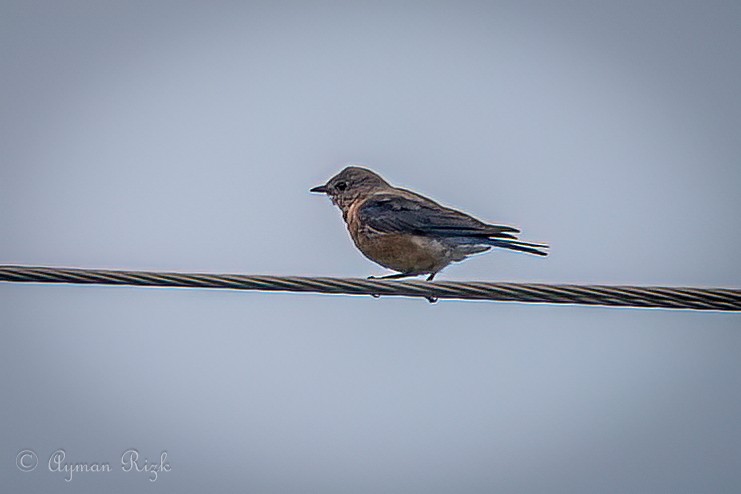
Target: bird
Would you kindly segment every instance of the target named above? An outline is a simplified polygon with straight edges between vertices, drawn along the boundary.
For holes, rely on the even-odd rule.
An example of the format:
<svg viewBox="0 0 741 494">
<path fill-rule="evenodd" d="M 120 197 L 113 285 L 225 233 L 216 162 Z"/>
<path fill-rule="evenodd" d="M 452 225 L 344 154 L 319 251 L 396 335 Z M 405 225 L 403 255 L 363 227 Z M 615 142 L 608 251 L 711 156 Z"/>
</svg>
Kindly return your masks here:
<svg viewBox="0 0 741 494">
<path fill-rule="evenodd" d="M 462 261 L 472 255 L 484 252 L 496 247 L 542 256 L 547 256 L 548 244 L 524 242 L 517 239 L 518 229 L 510 226 L 489 224 L 479 220 L 468 214 L 442 205 L 413 191 L 393 186 L 372 170 L 357 166 L 347 166 L 324 184 L 311 188 L 310 192 L 326 194 L 334 205 L 339 207 L 353 242 L 363 255 L 372 261 L 397 273 L 378 277 L 372 275 L 369 279 L 400 279 L 428 274 L 426 281 L 432 281 L 437 274 L 451 263 Z"/>
</svg>

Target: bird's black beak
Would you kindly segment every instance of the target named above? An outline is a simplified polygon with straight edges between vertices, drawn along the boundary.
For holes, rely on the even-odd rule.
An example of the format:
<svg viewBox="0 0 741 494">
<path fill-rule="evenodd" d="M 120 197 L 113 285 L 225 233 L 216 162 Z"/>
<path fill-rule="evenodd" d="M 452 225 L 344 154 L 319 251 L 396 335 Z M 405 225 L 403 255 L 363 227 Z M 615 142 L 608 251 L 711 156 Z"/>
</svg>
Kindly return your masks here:
<svg viewBox="0 0 741 494">
<path fill-rule="evenodd" d="M 310 192 L 321 193 L 327 193 L 328 191 L 326 185 L 321 185 L 310 189 Z"/>
</svg>

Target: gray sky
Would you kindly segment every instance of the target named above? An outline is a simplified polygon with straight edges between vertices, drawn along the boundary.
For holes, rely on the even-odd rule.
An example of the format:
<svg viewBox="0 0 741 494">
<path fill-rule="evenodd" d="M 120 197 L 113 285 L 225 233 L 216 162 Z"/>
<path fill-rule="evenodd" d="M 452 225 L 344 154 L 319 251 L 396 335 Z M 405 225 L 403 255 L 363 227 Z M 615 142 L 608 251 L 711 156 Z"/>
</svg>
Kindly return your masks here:
<svg viewBox="0 0 741 494">
<path fill-rule="evenodd" d="M 489 221 L 519 226 L 524 239 L 552 244 L 548 259 L 496 251 L 447 268 L 439 279 L 741 287 L 740 236 L 741 12 L 738 2 L 586 1 L 398 2 L 23 1 L 0 3 L 0 264 L 362 277 L 385 272 L 354 250 L 336 207 L 307 191 L 351 162 L 371 167 L 389 180 Z M 741 482 L 741 318 L 733 314 L 442 301 L 194 290 L 0 284 L 4 343 L 0 348 L 2 409 L 0 479 L 13 492 L 130 492 L 134 490 L 248 492 L 461 492 L 576 493 L 736 492 Z M 151 484 L 144 473 L 121 472 L 121 454 L 131 447 L 153 461 L 165 450 L 172 468 Z M 111 463 L 113 473 L 77 473 L 70 483 L 46 465 L 52 452 L 64 448 L 69 463 Z M 39 468 L 21 473 L 14 462 L 24 448 L 38 453 Z"/>
</svg>

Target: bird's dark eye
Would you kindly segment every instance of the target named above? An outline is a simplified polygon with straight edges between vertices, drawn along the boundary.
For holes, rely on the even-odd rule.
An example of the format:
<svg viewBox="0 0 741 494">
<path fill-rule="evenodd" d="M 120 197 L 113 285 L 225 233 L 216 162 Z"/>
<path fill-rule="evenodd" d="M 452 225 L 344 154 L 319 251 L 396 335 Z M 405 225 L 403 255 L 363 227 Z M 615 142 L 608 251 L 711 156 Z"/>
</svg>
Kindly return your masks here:
<svg viewBox="0 0 741 494">
<path fill-rule="evenodd" d="M 336 189 L 340 191 L 344 191 L 347 187 L 347 183 L 343 181 L 339 181 L 335 186 Z"/>
</svg>

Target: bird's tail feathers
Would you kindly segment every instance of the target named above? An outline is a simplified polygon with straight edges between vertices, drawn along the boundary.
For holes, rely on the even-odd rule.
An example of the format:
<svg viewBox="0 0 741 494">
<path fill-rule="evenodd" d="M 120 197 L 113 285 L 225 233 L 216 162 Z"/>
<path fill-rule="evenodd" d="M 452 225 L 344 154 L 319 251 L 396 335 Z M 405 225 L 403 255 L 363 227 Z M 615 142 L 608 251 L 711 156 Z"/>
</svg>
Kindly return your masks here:
<svg viewBox="0 0 741 494">
<path fill-rule="evenodd" d="M 496 238 L 489 238 L 486 243 L 496 247 L 504 248 L 512 250 L 524 252 L 547 257 L 548 253 L 543 250 L 549 248 L 548 244 L 532 243 L 515 240 Z"/>
</svg>

